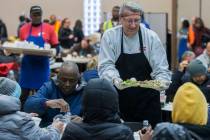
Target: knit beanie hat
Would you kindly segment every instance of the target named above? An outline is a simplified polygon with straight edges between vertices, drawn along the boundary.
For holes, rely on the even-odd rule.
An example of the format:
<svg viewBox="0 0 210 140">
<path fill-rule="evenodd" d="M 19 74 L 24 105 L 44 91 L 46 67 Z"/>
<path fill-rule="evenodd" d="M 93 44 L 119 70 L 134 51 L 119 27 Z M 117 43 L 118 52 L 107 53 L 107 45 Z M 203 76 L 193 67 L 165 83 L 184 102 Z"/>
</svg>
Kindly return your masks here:
<svg viewBox="0 0 210 140">
<path fill-rule="evenodd" d="M 208 107 L 206 99 L 201 90 L 195 85 L 192 83 L 188 82 L 184 84 L 177 90 L 175 97 L 174 98 L 174 99 L 172 107 L 172 122 L 177 123 L 186 123 L 196 125 L 205 125 L 207 124 L 208 112 Z"/>
<path fill-rule="evenodd" d="M 5 77 L 0 77 L 0 94 L 9 96 L 13 96 L 19 98 L 21 93 L 21 89 L 19 85 L 16 81 L 11 80 Z"/>
<path fill-rule="evenodd" d="M 207 71 L 207 69 L 206 68 L 200 60 L 195 60 L 197 59 L 193 60 L 189 63 L 188 67 L 187 71 L 188 70 L 191 76 L 202 75 L 206 75 Z"/>
<path fill-rule="evenodd" d="M 157 124 L 157 125 L 154 130 L 153 137 L 152 135 L 152 140 L 191 140 L 192 138 L 187 130 L 183 126 L 176 124 L 165 122 L 163 123 L 161 123 Z"/>
</svg>

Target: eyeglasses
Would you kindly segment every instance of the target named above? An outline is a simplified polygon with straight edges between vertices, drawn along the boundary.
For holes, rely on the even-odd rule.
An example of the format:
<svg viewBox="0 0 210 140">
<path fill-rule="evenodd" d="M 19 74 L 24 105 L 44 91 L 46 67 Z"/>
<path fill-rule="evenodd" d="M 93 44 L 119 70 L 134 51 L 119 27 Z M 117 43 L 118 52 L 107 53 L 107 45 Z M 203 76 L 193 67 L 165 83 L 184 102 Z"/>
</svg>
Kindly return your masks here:
<svg viewBox="0 0 210 140">
<path fill-rule="evenodd" d="M 141 23 L 140 22 L 140 18 L 134 19 L 124 18 L 125 21 L 130 25 L 132 25 L 132 23 L 137 24 Z"/>
</svg>

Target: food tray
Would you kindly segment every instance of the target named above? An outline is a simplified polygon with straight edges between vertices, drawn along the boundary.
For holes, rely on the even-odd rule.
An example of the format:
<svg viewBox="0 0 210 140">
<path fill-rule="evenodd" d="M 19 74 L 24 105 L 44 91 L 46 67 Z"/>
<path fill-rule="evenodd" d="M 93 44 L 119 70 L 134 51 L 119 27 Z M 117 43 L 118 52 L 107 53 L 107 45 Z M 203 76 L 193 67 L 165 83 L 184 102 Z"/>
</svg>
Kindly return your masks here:
<svg viewBox="0 0 210 140">
<path fill-rule="evenodd" d="M 75 63 L 80 63 L 84 64 L 89 62 L 91 59 L 92 58 L 84 57 L 78 57 L 80 56 L 74 57 L 70 55 L 69 55 L 66 57 L 61 58 L 65 61 L 71 61 Z"/>
<path fill-rule="evenodd" d="M 161 82 L 157 80 L 151 80 L 139 81 L 133 80 L 127 79 L 129 80 L 123 81 L 122 86 L 127 87 L 125 88 L 130 87 L 139 87 L 148 88 L 157 89 L 161 88 Z"/>
<path fill-rule="evenodd" d="M 6 45 L 1 46 L 1 48 L 7 50 L 9 52 L 16 54 L 23 54 L 32 55 L 47 56 L 52 56 L 54 51 L 53 49 L 45 49 L 35 48 L 31 48 L 23 47 L 25 48 L 21 47 L 15 47 L 11 42 L 11 45 L 10 46 L 6 46 Z"/>
</svg>

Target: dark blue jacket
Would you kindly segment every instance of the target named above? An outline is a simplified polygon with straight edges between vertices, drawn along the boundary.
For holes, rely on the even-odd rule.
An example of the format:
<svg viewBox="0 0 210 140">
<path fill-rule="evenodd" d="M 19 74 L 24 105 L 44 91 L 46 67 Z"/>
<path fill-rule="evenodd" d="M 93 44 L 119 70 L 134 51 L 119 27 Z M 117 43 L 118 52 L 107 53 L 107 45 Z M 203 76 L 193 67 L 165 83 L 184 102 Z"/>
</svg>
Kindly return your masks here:
<svg viewBox="0 0 210 140">
<path fill-rule="evenodd" d="M 48 108 L 45 106 L 45 102 L 48 100 L 57 99 L 63 99 L 69 104 L 72 115 L 80 115 L 81 111 L 81 96 L 83 91 L 82 87 L 80 90 L 75 90 L 72 94 L 68 96 L 64 96 L 64 95 L 61 91 L 55 84 L 53 80 L 47 82 L 38 90 L 36 94 L 29 97 L 26 102 L 24 106 L 24 111 L 38 113 L 42 120 L 40 124 L 41 127 L 44 127 L 48 125 L 53 121 L 53 117 L 57 115 L 57 114 L 61 114 L 60 110 L 58 109 L 52 109 Z"/>
<path fill-rule="evenodd" d="M 91 70 L 87 70 L 83 72 L 83 76 L 82 76 L 87 83 L 90 79 L 99 78 L 98 73 L 99 72 L 95 69 Z"/>
</svg>

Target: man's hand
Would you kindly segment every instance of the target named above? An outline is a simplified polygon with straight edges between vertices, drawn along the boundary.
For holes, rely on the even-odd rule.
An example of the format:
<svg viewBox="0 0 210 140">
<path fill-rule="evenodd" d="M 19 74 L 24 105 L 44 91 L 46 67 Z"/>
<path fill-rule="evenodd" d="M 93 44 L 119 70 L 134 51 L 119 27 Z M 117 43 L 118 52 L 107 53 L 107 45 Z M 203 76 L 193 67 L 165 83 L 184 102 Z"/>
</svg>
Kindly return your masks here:
<svg viewBox="0 0 210 140">
<path fill-rule="evenodd" d="M 120 78 L 115 78 L 114 80 L 113 78 L 113 83 L 117 89 L 121 90 L 125 89 L 124 88 L 122 85 L 123 80 Z"/>
<path fill-rule="evenodd" d="M 138 87 L 139 85 L 136 79 L 136 78 L 133 77 L 128 80 L 133 83 L 128 84 L 125 84 L 121 78 L 116 78 L 113 80 L 113 84 L 120 90 L 121 90 L 132 87 Z"/>
<path fill-rule="evenodd" d="M 152 137 L 153 131 L 151 127 L 147 127 L 149 128 L 146 128 L 145 132 L 146 131 L 143 135 L 142 131 L 144 130 L 140 130 L 139 132 L 140 138 L 142 140 L 152 140 Z"/>
<path fill-rule="evenodd" d="M 64 132 L 64 123 L 58 120 L 54 120 L 56 121 L 53 121 L 52 126 L 53 127 L 59 130 L 61 134 L 62 133 Z"/>
<path fill-rule="evenodd" d="M 50 108 L 59 108 L 60 110 L 60 112 L 66 112 L 70 111 L 69 106 L 69 105 L 65 100 L 61 99 L 56 99 L 52 100 L 49 100 L 45 102 L 46 106 Z"/>
<path fill-rule="evenodd" d="M 178 70 L 181 72 L 183 72 L 186 67 L 187 69 L 187 67 L 189 63 L 187 60 L 182 61 L 179 65 L 179 66 Z"/>
<path fill-rule="evenodd" d="M 162 80 L 158 80 L 160 81 L 160 85 L 159 89 L 156 89 L 159 91 L 163 91 L 169 88 L 169 87 L 172 82 L 173 81 Z"/>
</svg>

